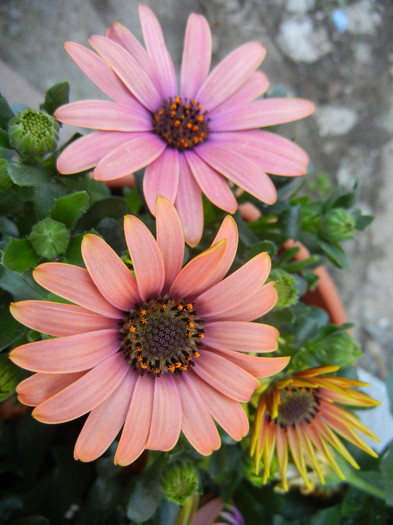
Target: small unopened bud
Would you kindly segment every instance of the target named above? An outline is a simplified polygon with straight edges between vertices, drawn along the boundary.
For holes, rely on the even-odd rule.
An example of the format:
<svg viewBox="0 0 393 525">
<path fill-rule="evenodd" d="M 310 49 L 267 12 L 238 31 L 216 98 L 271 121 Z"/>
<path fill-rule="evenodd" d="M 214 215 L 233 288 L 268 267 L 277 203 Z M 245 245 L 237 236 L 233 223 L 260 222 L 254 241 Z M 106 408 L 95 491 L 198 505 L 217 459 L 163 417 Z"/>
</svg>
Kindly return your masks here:
<svg viewBox="0 0 393 525">
<path fill-rule="evenodd" d="M 277 301 L 275 307 L 276 309 L 280 309 L 285 308 L 294 304 L 298 301 L 298 296 L 297 281 L 295 276 L 281 269 L 275 269 L 270 272 L 269 280 L 274 281 L 274 287 L 277 292 Z"/>
<path fill-rule="evenodd" d="M 198 472 L 191 463 L 181 462 L 168 466 L 163 475 L 161 482 L 161 489 L 164 495 L 167 499 L 176 503 L 176 504 L 183 505 L 187 499 L 197 492 L 198 494 L 199 484 Z"/>
<path fill-rule="evenodd" d="M 345 332 L 338 332 L 336 333 L 332 333 L 325 341 L 326 351 L 329 356 L 332 363 L 343 368 L 351 366 L 362 356 L 362 353 L 359 346 L 349 334 Z"/>
<path fill-rule="evenodd" d="M 353 238 L 355 231 L 355 220 L 352 214 L 342 208 L 337 208 L 329 211 L 322 220 L 321 229 L 322 235 L 327 241 L 338 242 Z"/>
<path fill-rule="evenodd" d="M 17 150 L 23 156 L 38 156 L 53 151 L 57 145 L 59 125 L 55 118 L 43 111 L 37 111 L 27 108 L 18 114 L 10 120 L 8 133 L 11 146 Z"/>
</svg>

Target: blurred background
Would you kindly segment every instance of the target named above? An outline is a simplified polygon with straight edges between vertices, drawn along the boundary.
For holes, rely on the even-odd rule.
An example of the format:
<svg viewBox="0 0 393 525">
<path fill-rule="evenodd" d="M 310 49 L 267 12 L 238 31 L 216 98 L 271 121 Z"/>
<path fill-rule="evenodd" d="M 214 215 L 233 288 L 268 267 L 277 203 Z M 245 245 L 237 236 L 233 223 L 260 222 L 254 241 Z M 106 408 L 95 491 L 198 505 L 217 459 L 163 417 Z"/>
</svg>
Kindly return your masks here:
<svg viewBox="0 0 393 525">
<path fill-rule="evenodd" d="M 319 180 L 319 186 L 341 184 L 350 189 L 357 179 L 360 185 L 359 204 L 363 212 L 375 215 L 375 221 L 353 241 L 347 241 L 347 250 L 353 261 L 350 272 L 332 271 L 351 321 L 357 324 L 352 334 L 361 344 L 365 355 L 360 362 L 362 366 L 382 379 L 393 370 L 393 240 L 392 236 L 393 208 L 393 3 L 389 0 L 145 0 L 161 21 L 169 50 L 178 68 L 180 63 L 185 25 L 189 12 L 202 13 L 209 21 L 213 34 L 213 65 L 233 48 L 250 40 L 260 40 L 268 52 L 261 67 L 271 80 L 270 90 L 313 100 L 317 106 L 316 114 L 300 123 L 282 126 L 280 133 L 296 140 L 310 155 L 313 166 L 313 180 Z M 0 91 L 11 103 L 22 102 L 37 108 L 48 88 L 57 82 L 68 80 L 71 86 L 71 99 L 102 98 L 102 94 L 76 66 L 63 49 L 63 44 L 67 39 L 86 45 L 91 34 L 104 34 L 107 27 L 117 21 L 128 27 L 137 37 L 142 38 L 135 0 L 0 0 Z"/>
</svg>

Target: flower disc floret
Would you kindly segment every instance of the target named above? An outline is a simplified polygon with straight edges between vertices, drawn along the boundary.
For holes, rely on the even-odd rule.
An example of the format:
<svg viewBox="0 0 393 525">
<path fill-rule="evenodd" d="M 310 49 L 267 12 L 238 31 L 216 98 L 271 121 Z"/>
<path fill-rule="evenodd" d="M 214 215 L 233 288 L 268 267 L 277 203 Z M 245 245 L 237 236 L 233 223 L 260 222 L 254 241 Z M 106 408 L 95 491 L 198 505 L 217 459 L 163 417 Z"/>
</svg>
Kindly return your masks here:
<svg viewBox="0 0 393 525">
<path fill-rule="evenodd" d="M 276 418 L 272 419 L 273 423 L 278 424 L 283 428 L 286 429 L 288 425 L 294 425 L 303 421 L 309 423 L 315 416 L 318 412 L 319 401 L 318 394 L 318 389 L 288 387 L 281 391 L 280 402 L 278 409 L 278 414 Z"/>
</svg>

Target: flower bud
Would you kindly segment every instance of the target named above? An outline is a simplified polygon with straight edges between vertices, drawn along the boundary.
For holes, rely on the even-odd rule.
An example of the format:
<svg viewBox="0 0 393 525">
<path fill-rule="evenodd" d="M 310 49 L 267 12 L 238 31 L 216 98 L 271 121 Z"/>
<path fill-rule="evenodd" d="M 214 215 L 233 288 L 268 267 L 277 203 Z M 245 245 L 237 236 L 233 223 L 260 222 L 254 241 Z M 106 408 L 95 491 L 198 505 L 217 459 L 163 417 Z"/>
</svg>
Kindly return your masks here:
<svg viewBox="0 0 393 525">
<path fill-rule="evenodd" d="M 298 299 L 297 281 L 295 276 L 281 269 L 275 269 L 270 272 L 269 280 L 270 280 L 275 282 L 274 286 L 277 292 L 277 301 L 275 307 L 276 309 L 280 309 L 285 308 L 292 305 L 296 303 Z"/>
<path fill-rule="evenodd" d="M 332 363 L 343 368 L 351 366 L 361 357 L 362 353 L 359 346 L 349 334 L 345 332 L 337 332 L 331 334 L 325 341 L 326 349 Z"/>
<path fill-rule="evenodd" d="M 10 144 L 23 156 L 39 156 L 54 150 L 57 145 L 59 125 L 55 118 L 43 111 L 36 111 L 29 108 L 26 108 L 10 120 L 9 125 L 9 136 Z"/>
<path fill-rule="evenodd" d="M 352 214 L 342 208 L 337 208 L 329 211 L 322 220 L 321 229 L 323 237 L 327 240 L 333 242 L 339 242 L 353 238 L 355 231 L 355 220 Z"/>
<path fill-rule="evenodd" d="M 161 489 L 164 495 L 167 499 L 176 503 L 182 506 L 189 497 L 198 492 L 199 484 L 198 472 L 197 471 L 192 464 L 185 462 L 181 462 L 175 464 L 169 465 L 164 472 L 161 482 Z"/>
</svg>

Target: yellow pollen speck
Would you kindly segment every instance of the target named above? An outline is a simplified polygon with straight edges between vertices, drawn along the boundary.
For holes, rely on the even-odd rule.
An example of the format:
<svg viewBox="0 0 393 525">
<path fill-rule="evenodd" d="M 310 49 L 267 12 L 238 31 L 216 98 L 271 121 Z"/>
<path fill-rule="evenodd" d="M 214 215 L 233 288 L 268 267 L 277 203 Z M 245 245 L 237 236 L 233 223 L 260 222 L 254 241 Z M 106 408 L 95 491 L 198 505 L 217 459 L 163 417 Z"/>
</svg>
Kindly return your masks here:
<svg viewBox="0 0 393 525">
<path fill-rule="evenodd" d="M 176 110 L 176 104 L 172 104 L 170 107 L 170 108 L 172 111 Z"/>
<path fill-rule="evenodd" d="M 199 122 L 202 122 L 204 120 L 204 116 L 203 115 L 199 115 L 196 120 Z"/>
<path fill-rule="evenodd" d="M 182 366 L 181 362 L 176 362 L 175 365 L 176 368 L 180 368 Z"/>
<path fill-rule="evenodd" d="M 171 371 L 173 372 L 175 370 L 175 366 L 173 365 L 169 365 L 167 368 Z"/>
<path fill-rule="evenodd" d="M 201 105 L 199 105 L 198 108 L 199 111 L 202 111 L 203 110 L 203 106 Z"/>
<path fill-rule="evenodd" d="M 176 120 L 174 124 L 175 124 L 175 127 L 179 127 L 180 125 L 180 121 L 178 120 Z"/>
<path fill-rule="evenodd" d="M 141 323 L 143 324 L 147 324 L 147 320 L 145 319 L 141 319 Z"/>
<path fill-rule="evenodd" d="M 195 105 L 196 104 L 196 100 L 194 99 L 190 101 L 191 103 L 191 105 Z"/>
<path fill-rule="evenodd" d="M 137 358 L 138 361 L 141 361 L 142 360 L 142 356 L 140 355 L 138 355 Z"/>
<path fill-rule="evenodd" d="M 146 316 L 147 315 L 147 311 L 148 310 L 142 309 L 140 313 L 141 313 L 142 316 Z"/>
<path fill-rule="evenodd" d="M 189 311 L 193 309 L 193 305 L 190 303 L 189 302 L 186 306 L 187 310 Z"/>
<path fill-rule="evenodd" d="M 145 363 L 140 363 L 140 367 L 143 369 L 147 369 L 147 364 Z"/>
<path fill-rule="evenodd" d="M 130 332 L 135 332 L 136 330 L 135 326 L 131 325 L 133 326 L 130 326 Z"/>
<path fill-rule="evenodd" d="M 199 352 L 195 352 L 194 355 L 195 358 L 201 357 L 200 356 Z"/>
<path fill-rule="evenodd" d="M 199 336 L 199 338 L 203 339 L 204 338 L 204 334 L 202 333 L 200 333 Z"/>
<path fill-rule="evenodd" d="M 180 97 L 176 97 L 175 99 L 175 103 L 178 104 L 180 104 L 181 100 Z"/>
<path fill-rule="evenodd" d="M 195 125 L 195 126 L 191 129 L 195 132 L 199 130 L 199 126 Z"/>
<path fill-rule="evenodd" d="M 185 364 L 181 367 L 182 369 L 182 370 L 186 371 L 188 369 L 188 365 L 186 364 Z"/>
<path fill-rule="evenodd" d="M 182 309 L 183 311 L 183 305 L 179 304 L 177 307 L 177 309 L 181 311 Z"/>
</svg>

